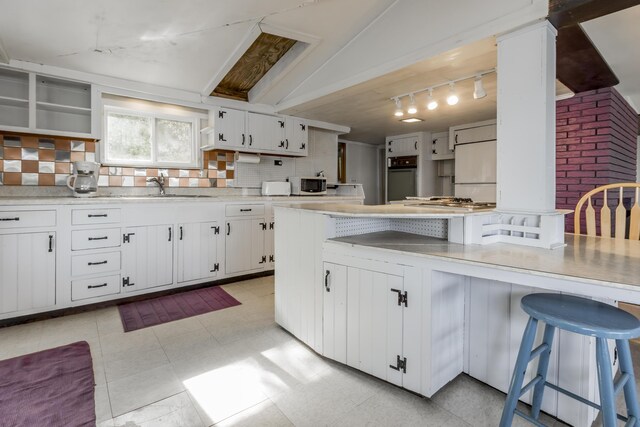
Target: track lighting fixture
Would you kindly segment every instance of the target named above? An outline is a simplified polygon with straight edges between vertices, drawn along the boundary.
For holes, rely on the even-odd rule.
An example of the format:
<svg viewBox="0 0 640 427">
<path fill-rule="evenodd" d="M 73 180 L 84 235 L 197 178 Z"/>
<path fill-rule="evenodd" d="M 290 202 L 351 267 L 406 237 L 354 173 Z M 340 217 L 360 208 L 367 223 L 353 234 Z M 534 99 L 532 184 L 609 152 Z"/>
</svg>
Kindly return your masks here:
<svg viewBox="0 0 640 427">
<path fill-rule="evenodd" d="M 410 101 L 407 112 L 408 112 L 408 114 L 412 115 L 417 113 L 417 107 L 415 102 L 414 93 L 410 94 Z"/>
<path fill-rule="evenodd" d="M 427 105 L 428 110 L 433 110 L 437 108 L 438 107 L 438 103 L 433 97 L 433 88 L 430 88 L 429 90 L 429 94 L 428 98 Z"/>
<path fill-rule="evenodd" d="M 448 105 L 452 106 L 457 104 L 459 100 L 459 99 L 455 91 L 455 85 L 453 82 L 449 83 L 449 95 L 448 95 L 446 100 Z"/>
<path fill-rule="evenodd" d="M 474 99 L 480 99 L 486 97 L 486 92 L 483 86 L 482 77 L 482 75 L 477 75 L 474 81 L 474 90 L 473 95 Z"/>
<path fill-rule="evenodd" d="M 396 107 L 394 114 L 397 117 L 402 117 L 404 114 L 401 103 L 400 99 L 396 97 L 395 99 Z"/>
<path fill-rule="evenodd" d="M 446 86 L 450 86 L 446 100 L 448 105 L 453 106 L 459 102 L 459 98 L 456 92 L 455 85 L 460 82 L 466 80 L 474 79 L 474 88 L 473 95 L 474 99 L 480 99 L 486 97 L 487 93 L 484 88 L 482 78 L 486 75 L 496 72 L 495 68 L 486 70 L 477 72 L 473 74 L 428 87 L 392 97 L 391 100 L 395 102 L 396 106 L 394 115 L 397 117 L 403 117 L 404 113 L 401 102 L 401 98 L 407 97 L 409 102 L 407 110 L 408 115 L 412 116 L 416 114 L 418 110 L 415 98 L 417 94 L 428 91 L 428 97 L 425 105 L 428 110 L 435 110 L 439 105 L 438 100 L 434 98 L 433 93 L 434 89 Z M 406 118 L 401 121 L 411 121 Z M 412 121 L 422 121 L 420 119 Z"/>
</svg>

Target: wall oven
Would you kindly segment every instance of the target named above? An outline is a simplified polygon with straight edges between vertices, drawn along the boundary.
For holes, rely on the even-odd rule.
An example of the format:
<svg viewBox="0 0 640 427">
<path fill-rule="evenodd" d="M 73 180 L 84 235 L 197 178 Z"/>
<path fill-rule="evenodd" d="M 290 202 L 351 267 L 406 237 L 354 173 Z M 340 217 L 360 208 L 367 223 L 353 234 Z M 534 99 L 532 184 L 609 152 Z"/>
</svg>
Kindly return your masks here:
<svg viewBox="0 0 640 427">
<path fill-rule="evenodd" d="M 387 183 L 387 201 L 391 201 L 404 200 L 408 197 L 412 197 L 417 196 L 417 156 L 401 156 L 399 157 L 392 157 L 388 158 Z"/>
</svg>

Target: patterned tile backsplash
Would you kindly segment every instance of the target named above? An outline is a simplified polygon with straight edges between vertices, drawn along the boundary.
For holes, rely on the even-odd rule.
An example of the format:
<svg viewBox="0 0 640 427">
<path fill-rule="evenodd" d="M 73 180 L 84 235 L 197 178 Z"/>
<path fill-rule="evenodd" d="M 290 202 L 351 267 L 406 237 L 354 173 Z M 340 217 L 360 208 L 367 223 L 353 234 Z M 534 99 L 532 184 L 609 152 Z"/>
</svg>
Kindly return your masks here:
<svg viewBox="0 0 640 427">
<path fill-rule="evenodd" d="M 59 186 L 65 186 L 67 177 L 72 171 L 72 161 L 95 161 L 99 142 L 59 137 L 38 136 L 0 132 L 0 185 Z M 168 178 L 168 187 L 232 187 L 234 183 L 235 166 L 233 153 L 218 151 L 203 152 L 204 169 L 172 169 L 117 167 L 100 167 L 99 187 L 142 187 L 156 185 L 146 181 L 148 177 L 157 177 L 161 174 Z"/>
</svg>

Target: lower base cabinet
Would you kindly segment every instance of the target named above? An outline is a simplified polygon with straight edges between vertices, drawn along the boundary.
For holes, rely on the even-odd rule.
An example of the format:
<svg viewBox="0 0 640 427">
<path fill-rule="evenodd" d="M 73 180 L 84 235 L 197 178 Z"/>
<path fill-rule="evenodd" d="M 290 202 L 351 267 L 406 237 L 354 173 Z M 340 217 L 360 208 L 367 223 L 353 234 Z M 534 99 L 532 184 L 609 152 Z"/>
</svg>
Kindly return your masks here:
<svg viewBox="0 0 640 427">
<path fill-rule="evenodd" d="M 173 225 L 155 225 L 151 226 L 129 227 L 124 229 L 122 249 L 122 287 L 126 293 L 159 286 L 173 284 L 173 249 L 175 234 Z"/>
<path fill-rule="evenodd" d="M 55 271 L 55 232 L 38 232 L 36 233 L 21 233 L 0 235 L 0 313 L 6 313 L 55 306 Z"/>
<path fill-rule="evenodd" d="M 323 327 L 323 355 L 394 384 L 416 392 L 422 392 L 421 317 L 421 290 L 417 268 L 389 264 L 359 261 L 367 266 L 363 268 L 324 262 Z M 416 280 L 405 282 L 405 277 L 412 277 Z"/>
<path fill-rule="evenodd" d="M 220 268 L 217 251 L 218 239 L 220 232 L 220 225 L 216 222 L 207 222 L 203 223 L 178 224 L 178 283 L 208 278 L 213 278 L 217 276 Z"/>
</svg>

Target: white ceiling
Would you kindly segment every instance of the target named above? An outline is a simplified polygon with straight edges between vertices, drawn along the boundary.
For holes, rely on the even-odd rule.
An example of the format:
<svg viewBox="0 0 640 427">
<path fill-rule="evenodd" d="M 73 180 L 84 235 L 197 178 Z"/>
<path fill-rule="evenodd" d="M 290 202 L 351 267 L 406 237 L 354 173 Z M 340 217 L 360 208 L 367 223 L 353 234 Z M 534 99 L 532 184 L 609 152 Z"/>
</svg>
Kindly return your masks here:
<svg viewBox="0 0 640 427">
<path fill-rule="evenodd" d="M 621 83 L 615 87 L 632 105 L 638 114 L 640 111 L 640 49 L 638 45 L 640 38 L 640 6 L 636 6 L 615 13 L 583 23 L 582 25 L 586 32 L 619 79 Z"/>
<path fill-rule="evenodd" d="M 302 33 L 319 40 L 317 46 L 290 72 L 265 94 L 261 102 L 273 105 L 288 94 L 310 74 L 342 47 L 391 4 L 393 0 L 244 0 L 108 0 L 55 0 L 0 0 L 0 42 L 11 59 L 32 62 L 201 93 L 256 24 L 261 23 L 295 33 Z"/>
</svg>

